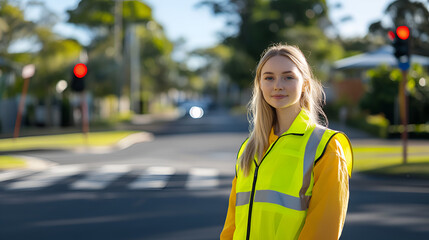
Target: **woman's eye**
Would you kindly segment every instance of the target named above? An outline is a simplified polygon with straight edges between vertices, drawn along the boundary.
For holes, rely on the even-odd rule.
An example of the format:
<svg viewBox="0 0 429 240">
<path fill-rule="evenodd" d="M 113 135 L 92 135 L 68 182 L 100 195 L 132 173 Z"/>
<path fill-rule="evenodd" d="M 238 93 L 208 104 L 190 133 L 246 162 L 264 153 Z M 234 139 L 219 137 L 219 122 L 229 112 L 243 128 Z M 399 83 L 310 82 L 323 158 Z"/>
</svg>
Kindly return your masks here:
<svg viewBox="0 0 429 240">
<path fill-rule="evenodd" d="M 284 79 L 289 80 L 291 80 L 295 78 L 292 76 L 285 76 Z"/>
<path fill-rule="evenodd" d="M 270 81 L 274 79 L 273 77 L 265 77 L 265 81 L 266 80 Z"/>
</svg>

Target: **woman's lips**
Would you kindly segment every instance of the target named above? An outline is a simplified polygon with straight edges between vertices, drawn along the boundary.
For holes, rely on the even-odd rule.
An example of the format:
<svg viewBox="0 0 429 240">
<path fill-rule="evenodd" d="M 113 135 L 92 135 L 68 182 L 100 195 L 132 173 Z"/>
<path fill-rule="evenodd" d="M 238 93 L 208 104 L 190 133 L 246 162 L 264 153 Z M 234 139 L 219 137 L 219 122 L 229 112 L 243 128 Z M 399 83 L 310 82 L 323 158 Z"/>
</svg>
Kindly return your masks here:
<svg viewBox="0 0 429 240">
<path fill-rule="evenodd" d="M 272 98 L 277 99 L 282 99 L 286 97 L 286 95 L 273 95 Z"/>
</svg>

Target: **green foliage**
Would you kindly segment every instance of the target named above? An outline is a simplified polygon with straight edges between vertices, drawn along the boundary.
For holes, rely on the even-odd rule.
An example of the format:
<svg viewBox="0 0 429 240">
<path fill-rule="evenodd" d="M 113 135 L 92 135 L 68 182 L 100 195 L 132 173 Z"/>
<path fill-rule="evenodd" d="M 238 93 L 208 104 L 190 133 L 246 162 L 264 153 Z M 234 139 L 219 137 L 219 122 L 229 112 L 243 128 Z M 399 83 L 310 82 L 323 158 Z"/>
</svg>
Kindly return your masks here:
<svg viewBox="0 0 429 240">
<path fill-rule="evenodd" d="M 208 6 L 212 9 L 215 14 L 223 14 L 228 16 L 230 24 L 238 25 L 237 34 L 226 37 L 223 44 L 229 47 L 231 53 L 229 58 L 224 61 L 223 69 L 232 81 L 242 88 L 250 87 L 253 79 L 254 70 L 262 52 L 270 45 L 281 42 L 299 46 L 307 57 L 315 72 L 317 77 L 321 79 L 326 79 L 327 73 L 322 66 L 327 66 L 329 62 L 336 60 L 342 57 L 343 53 L 342 47 L 338 42 L 328 39 L 323 32 L 318 26 L 320 20 L 326 20 L 327 16 L 327 6 L 325 0 L 319 0 L 297 1 L 292 0 L 276 1 L 254 0 L 210 0 L 201 2 L 201 5 Z"/>
<path fill-rule="evenodd" d="M 383 114 L 392 124 L 394 121 L 394 116 L 395 102 L 398 95 L 400 82 L 402 78 L 402 72 L 398 69 L 392 69 L 386 66 L 381 66 L 367 72 L 370 79 L 367 92 L 362 99 L 360 105 L 363 110 L 367 111 L 371 114 Z M 420 86 L 419 82 L 422 79 L 429 79 L 427 74 L 424 70 L 424 68 L 417 64 L 413 64 L 409 71 L 408 78 L 407 90 L 409 93 L 408 99 L 409 109 L 409 123 L 424 123 L 429 121 L 427 113 L 429 110 L 429 85 Z"/>
<path fill-rule="evenodd" d="M 376 69 L 370 70 L 367 73 L 370 79 L 367 93 L 364 96 L 361 101 L 361 108 L 365 110 L 369 111 L 370 114 L 378 114 L 383 113 L 386 117 L 388 119 L 393 122 L 394 118 L 394 113 L 395 99 L 398 94 L 398 89 L 401 73 L 397 74 L 399 70 L 391 70 L 388 66 L 383 65 Z"/>
<path fill-rule="evenodd" d="M 70 80 L 74 64 L 77 63 L 78 58 L 82 48 L 80 44 L 77 41 L 68 39 L 61 39 L 57 40 L 53 34 L 50 39 L 46 39 L 42 40 L 43 46 L 39 53 L 34 57 L 33 61 L 36 65 L 37 73 L 32 79 L 31 86 L 34 95 L 38 97 L 42 98 L 48 94 L 52 94 L 55 86 L 59 80 Z M 46 29 L 42 32 L 46 33 L 45 36 L 49 35 L 50 31 Z"/>
<path fill-rule="evenodd" d="M 19 7 L 11 5 L 8 1 L 0 1 L 0 56 L 8 57 L 7 51 L 11 43 L 16 40 L 19 39 L 35 35 L 33 31 L 35 26 L 34 23 L 24 20 L 24 13 Z"/>
<path fill-rule="evenodd" d="M 340 42 L 343 47 L 345 52 L 343 57 L 350 57 L 354 55 L 360 54 L 378 49 L 386 44 L 385 40 L 382 38 L 366 36 L 362 38 L 360 37 L 344 39 L 339 39 Z"/>
<path fill-rule="evenodd" d="M 105 0 L 101 1 L 97 0 L 81 0 L 78 5 L 76 9 L 66 11 L 69 15 L 69 22 L 75 24 L 99 28 L 97 27 L 105 26 L 109 28 L 113 27 L 115 20 L 114 11 L 115 13 L 115 5 L 116 1 L 112 0 Z M 124 1 L 122 8 L 122 18 L 124 26 L 130 23 L 144 23 L 152 19 L 152 15 L 150 7 L 144 3 L 140 1 Z"/>
<path fill-rule="evenodd" d="M 374 136 L 382 138 L 387 138 L 388 136 L 389 120 L 385 118 L 383 114 L 373 115 L 367 115 L 360 113 L 361 114 L 356 114 L 347 120 L 347 124 L 354 127 L 364 131 Z"/>
<path fill-rule="evenodd" d="M 224 67 L 224 70 L 229 76 L 232 81 L 236 83 L 242 88 L 247 88 L 252 86 L 252 81 L 254 77 L 254 69 L 258 61 L 249 56 L 247 52 L 242 50 L 235 50 L 232 55 L 230 59 L 229 58 Z"/>
<path fill-rule="evenodd" d="M 174 85 L 170 72 L 177 67 L 171 58 L 171 54 L 173 50 L 173 44 L 166 36 L 161 25 L 156 22 L 152 17 L 152 12 L 149 6 L 140 1 L 124 1 L 122 8 L 122 30 L 121 37 L 122 47 L 119 66 L 115 59 L 114 38 L 113 30 L 115 13 L 115 1 L 105 1 L 81 0 L 77 8 L 69 11 L 69 22 L 81 25 L 93 29 L 106 29 L 103 31 L 95 31 L 96 34 L 94 40 L 88 48 L 89 56 L 89 61 L 88 66 L 92 71 L 88 73 L 88 78 L 89 87 L 96 96 L 106 96 L 110 94 L 117 93 L 118 83 L 117 77 L 123 78 L 123 92 L 120 94 L 129 94 L 130 90 L 129 82 L 130 72 L 130 50 L 129 40 L 125 33 L 129 27 L 135 27 L 135 30 L 140 51 L 139 55 L 140 59 L 140 83 L 142 91 L 141 96 L 144 106 L 147 106 L 152 94 L 165 91 Z"/>
<path fill-rule="evenodd" d="M 12 97 L 18 94 L 22 91 L 23 80 L 20 76 L 20 67 L 31 63 L 36 65 L 36 72 L 34 76 L 30 81 L 29 94 L 39 98 L 50 96 L 57 82 L 62 79 L 67 79 L 70 77 L 72 65 L 79 55 L 82 48 L 76 40 L 62 39 L 54 33 L 53 33 L 47 21 L 41 21 L 41 24 L 24 20 L 24 12 L 20 7 L 9 4 L 7 0 L 0 3 L 0 19 L 6 22 L 7 27 L 0 28 L 0 55 L 11 62 L 15 62 L 16 79 L 14 83 L 5 90 L 4 97 Z M 40 46 L 40 50 L 34 48 L 34 52 L 14 53 L 12 54 L 7 51 L 10 45 L 15 41 L 23 38 L 28 40 L 31 36 L 34 43 Z M 56 16 L 51 17 L 47 16 L 54 13 L 51 12 L 45 12 L 45 19 L 52 19 Z M 42 2 L 41 8 L 45 9 Z"/>
</svg>

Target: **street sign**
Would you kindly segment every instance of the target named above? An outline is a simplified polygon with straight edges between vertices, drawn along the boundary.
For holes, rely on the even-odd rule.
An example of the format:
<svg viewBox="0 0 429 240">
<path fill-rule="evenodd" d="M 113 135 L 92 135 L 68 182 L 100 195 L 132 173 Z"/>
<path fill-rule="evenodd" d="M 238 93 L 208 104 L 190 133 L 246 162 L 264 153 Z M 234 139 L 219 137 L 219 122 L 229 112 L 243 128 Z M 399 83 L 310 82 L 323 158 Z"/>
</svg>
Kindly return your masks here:
<svg viewBox="0 0 429 240">
<path fill-rule="evenodd" d="M 402 62 L 399 59 L 398 62 L 398 66 L 402 71 L 406 71 L 410 68 L 410 64 L 409 57 L 406 61 Z"/>
<path fill-rule="evenodd" d="M 28 79 L 32 77 L 33 75 L 34 77 L 35 70 L 35 66 L 34 64 L 30 64 L 25 66 L 24 67 L 22 70 L 22 76 L 24 79 Z"/>
</svg>

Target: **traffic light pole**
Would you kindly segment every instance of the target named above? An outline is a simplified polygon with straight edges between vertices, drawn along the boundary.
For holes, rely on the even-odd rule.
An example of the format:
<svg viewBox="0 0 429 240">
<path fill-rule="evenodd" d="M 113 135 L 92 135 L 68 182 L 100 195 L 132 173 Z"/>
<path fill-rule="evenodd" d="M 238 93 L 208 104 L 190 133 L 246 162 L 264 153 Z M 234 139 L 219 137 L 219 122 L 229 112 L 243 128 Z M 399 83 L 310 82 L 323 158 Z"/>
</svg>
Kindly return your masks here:
<svg viewBox="0 0 429 240">
<path fill-rule="evenodd" d="M 81 92 L 81 102 L 82 120 L 82 130 L 85 137 L 86 138 L 89 131 L 88 113 L 88 109 L 86 99 L 86 91 L 82 91 L 84 92 Z"/>
<path fill-rule="evenodd" d="M 407 78 L 408 70 L 410 67 L 410 29 L 406 26 L 398 26 L 396 29 L 396 33 L 392 31 L 388 31 L 388 36 L 391 41 L 394 48 L 394 55 L 398 61 L 398 66 L 401 70 L 402 74 L 402 79 L 399 85 L 399 100 L 401 120 L 403 127 L 402 131 L 403 153 L 403 164 L 407 164 L 407 151 L 408 129 L 408 106 L 406 89 L 407 85 Z"/>
<path fill-rule="evenodd" d="M 408 71 L 401 71 L 402 73 L 402 81 L 400 82 L 399 89 L 400 112 L 402 125 L 403 125 L 402 137 L 403 149 L 403 164 L 407 164 L 407 150 L 408 130 L 408 105 L 406 89 L 407 83 L 407 77 Z"/>
</svg>

